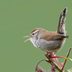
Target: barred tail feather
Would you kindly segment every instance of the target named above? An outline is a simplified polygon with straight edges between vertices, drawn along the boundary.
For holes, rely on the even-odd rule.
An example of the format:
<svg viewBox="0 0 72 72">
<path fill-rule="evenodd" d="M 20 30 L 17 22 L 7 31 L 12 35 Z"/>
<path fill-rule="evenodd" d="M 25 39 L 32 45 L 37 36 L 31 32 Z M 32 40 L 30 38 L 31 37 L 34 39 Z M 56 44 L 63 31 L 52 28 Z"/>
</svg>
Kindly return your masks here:
<svg viewBox="0 0 72 72">
<path fill-rule="evenodd" d="M 59 23 L 57 32 L 61 34 L 62 34 L 66 35 L 65 24 L 65 22 L 67 10 L 66 7 L 61 13 L 59 19 Z"/>
</svg>

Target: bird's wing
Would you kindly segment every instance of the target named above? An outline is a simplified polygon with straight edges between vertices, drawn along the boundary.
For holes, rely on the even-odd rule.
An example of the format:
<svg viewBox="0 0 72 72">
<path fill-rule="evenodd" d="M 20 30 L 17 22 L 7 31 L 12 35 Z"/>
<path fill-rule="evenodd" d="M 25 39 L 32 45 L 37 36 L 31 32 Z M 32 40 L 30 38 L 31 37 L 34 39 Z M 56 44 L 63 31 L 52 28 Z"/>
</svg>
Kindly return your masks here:
<svg viewBox="0 0 72 72">
<path fill-rule="evenodd" d="M 40 38 L 43 39 L 44 39 L 48 41 L 59 40 L 63 40 L 63 39 L 68 37 L 69 36 L 65 36 L 61 34 L 59 34 L 55 32 L 49 32 L 45 34 Z"/>
<path fill-rule="evenodd" d="M 58 33 L 66 35 L 65 24 L 65 22 L 67 10 L 66 7 L 61 13 L 59 19 L 58 27 L 57 31 Z"/>
</svg>

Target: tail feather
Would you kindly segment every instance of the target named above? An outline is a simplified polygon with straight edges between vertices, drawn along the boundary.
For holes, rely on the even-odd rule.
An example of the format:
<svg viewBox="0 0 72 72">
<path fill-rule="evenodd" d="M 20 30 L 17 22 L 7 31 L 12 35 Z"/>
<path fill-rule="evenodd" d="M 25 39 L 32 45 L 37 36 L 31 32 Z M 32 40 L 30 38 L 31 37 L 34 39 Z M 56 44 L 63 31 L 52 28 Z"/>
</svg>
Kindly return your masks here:
<svg viewBox="0 0 72 72">
<path fill-rule="evenodd" d="M 65 24 L 65 20 L 67 11 L 66 7 L 61 13 L 59 19 L 59 23 L 57 32 L 61 34 L 62 34 L 66 35 Z"/>
</svg>

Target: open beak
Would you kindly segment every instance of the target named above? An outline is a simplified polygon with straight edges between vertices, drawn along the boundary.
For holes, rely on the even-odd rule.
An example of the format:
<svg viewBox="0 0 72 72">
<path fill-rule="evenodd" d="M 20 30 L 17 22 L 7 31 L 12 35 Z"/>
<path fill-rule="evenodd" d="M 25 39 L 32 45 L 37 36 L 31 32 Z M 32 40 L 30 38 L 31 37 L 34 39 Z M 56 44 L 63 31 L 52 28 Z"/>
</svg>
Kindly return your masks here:
<svg viewBox="0 0 72 72">
<path fill-rule="evenodd" d="M 27 39 L 23 41 L 25 42 L 24 43 L 28 42 L 30 40 L 30 36 L 25 36 L 23 37 Z"/>
</svg>

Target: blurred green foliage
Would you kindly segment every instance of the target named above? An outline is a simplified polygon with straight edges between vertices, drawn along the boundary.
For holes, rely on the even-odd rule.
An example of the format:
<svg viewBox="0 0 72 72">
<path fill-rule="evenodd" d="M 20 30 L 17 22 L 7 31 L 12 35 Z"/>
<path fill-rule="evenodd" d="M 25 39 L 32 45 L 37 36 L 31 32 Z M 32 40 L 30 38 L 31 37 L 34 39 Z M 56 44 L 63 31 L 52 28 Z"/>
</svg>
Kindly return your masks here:
<svg viewBox="0 0 72 72">
<path fill-rule="evenodd" d="M 57 54 L 60 55 L 66 55 L 67 52 L 70 47 L 72 47 L 72 30 L 71 32 L 72 28 L 72 0 L 0 0 L 0 72 L 34 72 L 34 69 L 37 62 L 42 59 L 45 58 L 44 55 L 44 54 L 40 49 L 34 48 L 32 44 L 30 42 L 26 43 L 24 43 L 24 36 L 30 33 L 33 28 L 39 27 L 43 27 L 49 30 L 53 30 L 53 31 L 57 29 L 58 20 L 60 12 L 66 7 L 68 7 L 68 10 L 66 22 L 66 28 L 69 36 L 69 40 L 68 38 L 67 41 L 63 47 Z M 72 62 L 68 61 L 65 67 L 67 69 L 68 69 L 72 66 Z M 49 65 L 47 64 L 41 64 L 46 68 L 44 69 L 49 70 Z M 72 57 L 72 55 L 69 56 Z"/>
</svg>

